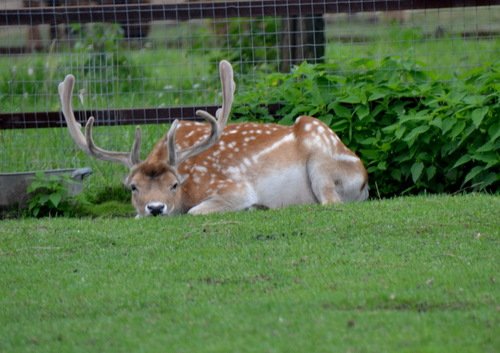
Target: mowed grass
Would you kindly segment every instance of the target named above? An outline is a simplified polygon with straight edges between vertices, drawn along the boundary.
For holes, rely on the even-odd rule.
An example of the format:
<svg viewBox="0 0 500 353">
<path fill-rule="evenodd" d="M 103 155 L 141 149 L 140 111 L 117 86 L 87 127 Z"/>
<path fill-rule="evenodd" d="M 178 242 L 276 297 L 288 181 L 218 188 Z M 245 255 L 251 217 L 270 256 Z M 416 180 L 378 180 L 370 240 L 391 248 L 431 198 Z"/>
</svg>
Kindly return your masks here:
<svg viewBox="0 0 500 353">
<path fill-rule="evenodd" d="M 499 196 L 475 195 L 410 197 L 329 207 L 307 206 L 278 210 L 232 213 L 195 217 L 132 219 L 31 219 L 3 221 L 0 225 L 0 352 L 405 352 L 498 352 L 500 348 L 498 329 L 500 322 L 499 290 L 500 200 Z"/>
</svg>

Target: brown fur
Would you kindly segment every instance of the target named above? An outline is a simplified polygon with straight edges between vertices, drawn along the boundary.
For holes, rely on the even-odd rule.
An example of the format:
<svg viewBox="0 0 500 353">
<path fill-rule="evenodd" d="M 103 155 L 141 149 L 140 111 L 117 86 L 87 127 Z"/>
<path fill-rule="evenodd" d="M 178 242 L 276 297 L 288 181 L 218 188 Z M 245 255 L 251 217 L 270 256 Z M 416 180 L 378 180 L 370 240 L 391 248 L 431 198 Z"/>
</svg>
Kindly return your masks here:
<svg viewBox="0 0 500 353">
<path fill-rule="evenodd" d="M 267 174 L 284 168 L 292 162 L 299 160 L 307 161 L 318 152 L 303 142 L 312 139 L 318 139 L 318 129 L 328 136 L 329 141 L 339 141 L 334 146 L 332 153 L 347 156 L 347 160 L 335 161 L 335 168 L 342 171 L 344 177 L 353 174 L 360 174 L 363 180 L 360 186 L 360 192 L 366 187 L 368 176 L 361 162 L 353 163 L 357 156 L 345 146 L 329 128 L 318 120 L 310 117 L 302 117 L 292 126 L 285 126 L 274 124 L 257 124 L 253 123 L 231 124 L 226 127 L 218 143 L 201 153 L 187 160 L 178 167 L 178 173 L 166 164 L 167 154 L 166 134 L 155 146 L 146 160 L 134 168 L 127 179 L 127 185 L 137 187 L 141 192 L 133 192 L 133 202 L 139 214 L 143 216 L 146 205 L 152 201 L 165 203 L 172 214 L 184 213 L 208 199 L 220 196 L 238 193 L 241 187 L 227 171 L 242 165 L 244 161 L 270 148 L 282 139 L 293 134 L 294 140 L 277 147 L 269 156 L 263 155 L 259 163 L 248 167 L 246 173 L 257 179 L 260 173 Z M 193 145 L 209 134 L 209 124 L 183 121 L 178 126 L 176 137 L 177 148 L 182 149 Z M 332 202 L 342 202 L 341 198 L 330 191 Z M 171 190 L 173 185 L 181 183 L 177 190 Z"/>
</svg>

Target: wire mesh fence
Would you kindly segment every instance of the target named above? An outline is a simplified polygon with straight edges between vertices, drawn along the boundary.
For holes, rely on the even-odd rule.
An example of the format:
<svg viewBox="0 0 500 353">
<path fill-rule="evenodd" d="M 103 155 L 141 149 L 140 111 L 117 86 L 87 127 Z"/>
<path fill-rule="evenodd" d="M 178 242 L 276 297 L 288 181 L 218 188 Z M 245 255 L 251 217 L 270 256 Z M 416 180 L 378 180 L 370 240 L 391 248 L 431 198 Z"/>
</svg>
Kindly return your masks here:
<svg viewBox="0 0 500 353">
<path fill-rule="evenodd" d="M 96 131 L 97 142 L 109 149 L 128 149 L 133 138 L 134 124 L 144 124 L 147 150 L 167 129 L 166 124 L 177 118 L 193 118 L 197 106 L 213 109 L 221 102 L 216 63 L 223 58 L 231 61 L 235 69 L 238 95 L 253 91 L 261 78 L 277 72 L 288 72 L 303 61 L 336 65 L 339 72 L 357 72 L 361 60 L 378 62 L 390 57 L 418 64 L 435 80 L 447 81 L 459 79 L 461 72 L 490 65 L 500 58 L 500 8 L 495 1 L 375 1 L 347 0 L 341 1 L 291 0 L 224 2 L 183 2 L 174 0 L 4 0 L 0 8 L 0 172 L 22 171 L 90 165 L 98 175 L 116 182 L 124 170 L 88 158 L 74 146 L 63 126 L 56 86 L 70 72 L 76 77 L 74 106 L 81 121 L 93 113 L 100 127 Z"/>
</svg>

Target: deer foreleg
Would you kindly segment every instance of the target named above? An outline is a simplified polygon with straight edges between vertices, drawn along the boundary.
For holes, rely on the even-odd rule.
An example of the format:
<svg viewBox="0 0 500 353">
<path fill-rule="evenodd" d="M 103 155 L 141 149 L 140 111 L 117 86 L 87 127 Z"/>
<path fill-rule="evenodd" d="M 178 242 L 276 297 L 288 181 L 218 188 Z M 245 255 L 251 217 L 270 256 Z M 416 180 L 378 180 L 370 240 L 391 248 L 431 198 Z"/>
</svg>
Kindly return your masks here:
<svg viewBox="0 0 500 353">
<path fill-rule="evenodd" d="M 238 211 L 250 208 L 257 204 L 257 198 L 255 194 L 249 186 L 243 186 L 241 187 L 234 187 L 229 190 L 227 190 L 222 194 L 214 195 L 203 201 L 189 210 L 188 213 L 196 215 L 199 214 L 207 214 L 217 212 Z"/>
</svg>

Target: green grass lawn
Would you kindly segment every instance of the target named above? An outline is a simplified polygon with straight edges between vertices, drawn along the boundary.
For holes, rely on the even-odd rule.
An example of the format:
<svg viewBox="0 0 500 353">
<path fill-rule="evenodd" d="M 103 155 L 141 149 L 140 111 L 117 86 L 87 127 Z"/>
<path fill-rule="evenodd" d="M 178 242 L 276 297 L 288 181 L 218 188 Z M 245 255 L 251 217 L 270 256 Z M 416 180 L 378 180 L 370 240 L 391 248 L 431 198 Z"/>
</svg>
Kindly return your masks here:
<svg viewBox="0 0 500 353">
<path fill-rule="evenodd" d="M 410 197 L 329 207 L 309 206 L 279 210 L 221 214 L 201 217 L 185 216 L 170 218 L 29 219 L 1 221 L 0 229 L 0 352 L 391 352 L 498 352 L 500 348 L 498 329 L 500 322 L 499 259 L 500 197 L 474 194 L 465 196 Z"/>
</svg>

